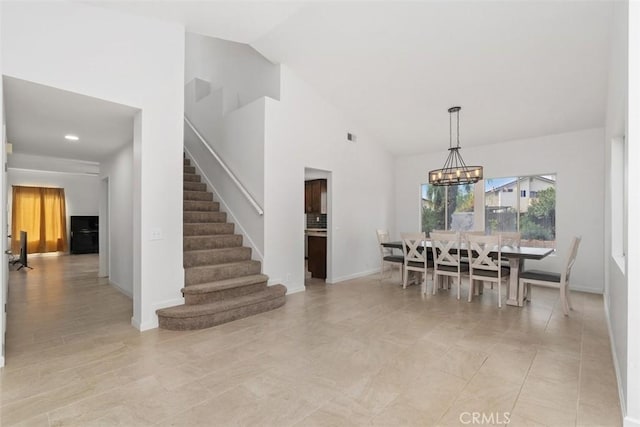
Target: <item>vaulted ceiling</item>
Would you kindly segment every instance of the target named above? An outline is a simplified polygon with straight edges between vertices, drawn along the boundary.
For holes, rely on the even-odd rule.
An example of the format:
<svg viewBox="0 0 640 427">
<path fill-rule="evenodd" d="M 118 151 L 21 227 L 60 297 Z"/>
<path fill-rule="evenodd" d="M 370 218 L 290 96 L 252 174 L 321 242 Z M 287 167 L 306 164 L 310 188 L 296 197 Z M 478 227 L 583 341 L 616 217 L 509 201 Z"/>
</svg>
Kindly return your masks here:
<svg viewBox="0 0 640 427">
<path fill-rule="evenodd" d="M 462 105 L 460 131 L 462 147 L 604 126 L 613 2 L 550 1 L 332 2 L 178 2 L 115 2 L 93 1 L 89 3 L 184 24 L 189 31 L 249 44 L 273 62 L 287 65 L 314 87 L 323 96 L 394 154 L 404 154 L 445 149 L 448 145 L 449 120 L 447 108 Z"/>
</svg>

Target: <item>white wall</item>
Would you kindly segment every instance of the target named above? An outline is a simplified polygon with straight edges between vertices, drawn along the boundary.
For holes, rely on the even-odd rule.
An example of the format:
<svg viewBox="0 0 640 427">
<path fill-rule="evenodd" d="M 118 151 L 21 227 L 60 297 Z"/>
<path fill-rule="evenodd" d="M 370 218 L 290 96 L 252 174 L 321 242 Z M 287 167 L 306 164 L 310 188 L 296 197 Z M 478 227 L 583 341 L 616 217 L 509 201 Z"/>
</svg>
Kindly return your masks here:
<svg viewBox="0 0 640 427">
<path fill-rule="evenodd" d="M 71 173 L 14 169 L 9 169 L 8 174 L 8 198 L 9 212 L 11 212 L 12 201 L 11 198 L 11 186 L 33 186 L 63 188 L 65 189 L 66 207 L 67 235 L 70 240 L 70 217 L 77 215 L 98 215 L 99 199 L 99 180 L 97 175 L 91 175 Z M 11 217 L 8 222 L 11 224 Z"/>
<path fill-rule="evenodd" d="M 628 172 L 628 180 L 630 184 L 627 189 L 628 203 L 627 217 L 628 221 L 627 233 L 628 237 L 627 254 L 628 260 L 627 265 L 628 303 L 627 336 L 627 394 L 625 426 L 640 426 L 640 310 L 640 286 L 640 263 L 636 262 L 640 259 L 640 220 L 640 198 L 636 186 L 640 179 L 640 122 L 638 118 L 640 114 L 640 3 L 633 1 L 629 3 L 628 79 L 627 152 L 629 165 Z"/>
<path fill-rule="evenodd" d="M 616 2 L 614 6 L 609 74 L 607 105 L 605 128 L 605 188 L 610 191 L 605 191 L 605 234 L 604 243 L 605 287 L 604 291 L 605 309 L 607 313 L 612 343 L 613 356 L 621 394 L 621 407 L 625 410 L 627 382 L 627 322 L 628 302 L 625 259 L 614 259 L 612 247 L 612 229 L 614 225 L 612 214 L 612 209 L 624 211 L 625 207 L 618 201 L 619 205 L 612 206 L 612 174 L 620 174 L 622 170 L 611 170 L 612 139 L 626 136 L 627 108 L 627 94 L 628 90 L 627 77 L 628 51 L 628 4 L 624 2 Z M 615 226 L 623 227 L 622 234 L 627 234 L 627 227 L 620 223 L 618 215 Z M 626 253 L 626 243 L 620 242 L 624 247 Z"/>
<path fill-rule="evenodd" d="M 121 149 L 111 157 L 100 163 L 100 180 L 108 179 L 109 195 L 107 204 L 108 212 L 106 216 L 103 208 L 99 224 L 108 226 L 109 233 L 108 237 L 109 281 L 129 296 L 133 296 L 133 195 L 132 191 L 133 173 L 133 144 L 129 144 Z M 105 223 L 103 216 L 108 217 L 108 223 Z"/>
<path fill-rule="evenodd" d="M 186 37 L 185 64 L 185 84 L 191 82 L 195 77 L 210 83 L 210 90 L 213 95 L 219 97 L 222 105 L 221 114 L 224 115 L 250 103 L 264 96 L 279 99 L 280 90 L 279 67 L 270 62 L 249 45 L 205 36 L 187 32 Z M 190 105 L 186 106 L 187 115 L 191 117 Z"/>
<path fill-rule="evenodd" d="M 377 145 L 375 140 L 367 135 L 333 106 L 321 98 L 286 66 L 281 66 L 281 101 L 267 99 L 265 155 L 265 254 L 264 270 L 274 281 L 280 281 L 292 292 L 304 290 L 304 189 L 305 167 L 323 170 L 331 172 L 329 211 L 328 238 L 329 264 L 327 282 L 336 282 L 371 273 L 379 269 L 379 254 L 375 231 L 379 228 L 391 228 L 393 224 L 394 165 L 392 156 Z M 347 131 L 357 134 L 357 143 L 346 142 Z"/>
<path fill-rule="evenodd" d="M 188 33 L 186 37 L 185 65 L 185 114 L 196 128 L 262 208 L 264 207 L 264 160 L 265 97 L 279 98 L 280 85 L 279 76 L 279 67 L 271 63 L 251 47 L 244 44 Z M 253 258 L 261 260 L 264 249 L 264 220 L 246 199 L 213 157 L 202 145 L 188 128 L 185 132 L 185 146 L 194 157 L 194 161 L 213 185 L 217 200 L 223 203 L 222 208 L 236 225 L 236 231 L 244 235 L 244 244 L 253 248 Z M 196 82 L 195 78 L 204 80 Z"/>
<path fill-rule="evenodd" d="M 139 137 L 134 137 L 134 178 L 132 182 L 134 218 L 134 312 L 132 323 L 140 329 L 157 327 L 156 308 L 182 303 L 180 290 L 184 282 L 182 263 L 182 151 L 184 67 L 184 29 L 177 25 L 123 14 L 106 9 L 68 2 L 3 2 L 2 35 L 3 74 L 10 76 L 142 109 L 136 117 L 134 125 Z M 164 239 L 151 241 L 151 233 L 155 229 L 161 231 Z"/>
<path fill-rule="evenodd" d="M 604 233 L 603 207 L 604 199 L 604 144 L 604 133 L 602 129 L 594 129 L 477 147 L 464 147 L 463 156 L 467 163 L 484 165 L 484 178 L 557 173 L 556 228 L 558 256 L 550 256 L 539 262 L 527 261 L 527 266 L 535 265 L 540 268 L 560 270 L 565 260 L 571 238 L 580 234 L 583 238 L 572 274 L 572 288 L 599 293 L 603 291 L 604 274 L 602 245 Z M 396 176 L 396 230 L 400 232 L 420 230 L 420 185 L 428 181 L 427 171 L 441 167 L 447 153 L 443 151 L 432 153 L 396 158 Z"/>
<path fill-rule="evenodd" d="M 217 153 L 260 206 L 264 209 L 264 165 L 265 107 L 266 98 L 261 98 L 246 106 L 230 113 L 219 122 L 221 134 L 216 149 Z M 252 247 L 252 258 L 259 260 L 263 260 L 264 244 L 264 220 L 212 155 L 199 140 L 188 126 L 185 130 L 185 148 L 192 157 L 192 164 L 198 167 L 203 174 L 203 182 L 209 180 L 209 190 L 214 192 L 216 201 L 221 202 L 221 210 L 227 212 L 230 221 L 234 222 L 236 233 L 243 235 L 244 245 Z"/>
</svg>

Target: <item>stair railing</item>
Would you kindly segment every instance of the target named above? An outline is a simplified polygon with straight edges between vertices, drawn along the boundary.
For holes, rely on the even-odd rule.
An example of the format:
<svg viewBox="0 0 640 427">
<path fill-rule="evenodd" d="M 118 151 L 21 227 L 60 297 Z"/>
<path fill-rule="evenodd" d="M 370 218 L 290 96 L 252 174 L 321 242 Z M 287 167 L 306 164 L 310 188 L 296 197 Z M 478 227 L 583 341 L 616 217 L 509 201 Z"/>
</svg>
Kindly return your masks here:
<svg viewBox="0 0 640 427">
<path fill-rule="evenodd" d="M 261 217 L 264 213 L 263 209 L 231 170 L 222 159 L 208 143 L 189 120 L 185 115 L 184 121 L 191 129 L 206 148 L 216 160 L 238 188 L 244 196 L 254 208 Z"/>
</svg>

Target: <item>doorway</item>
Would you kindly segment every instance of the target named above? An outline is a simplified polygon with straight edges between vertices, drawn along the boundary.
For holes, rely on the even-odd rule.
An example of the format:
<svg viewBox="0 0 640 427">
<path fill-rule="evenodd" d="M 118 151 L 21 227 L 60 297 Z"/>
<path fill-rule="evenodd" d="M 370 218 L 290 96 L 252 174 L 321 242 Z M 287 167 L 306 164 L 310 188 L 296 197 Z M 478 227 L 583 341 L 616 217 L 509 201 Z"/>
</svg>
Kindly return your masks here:
<svg viewBox="0 0 640 427">
<path fill-rule="evenodd" d="M 331 171 L 312 168 L 305 168 L 304 181 L 304 221 L 305 257 L 304 261 L 305 271 L 305 286 L 331 283 L 332 274 L 331 225 L 331 209 L 332 205 L 331 192 Z"/>
<path fill-rule="evenodd" d="M 134 256 L 110 257 L 110 247 L 115 243 L 133 245 L 125 239 L 132 240 L 133 209 L 131 205 L 132 191 L 134 122 L 139 113 L 139 109 L 88 96 L 3 75 L 2 83 L 6 116 L 6 139 L 3 131 L 3 143 L 11 143 L 13 151 L 5 165 L 2 205 L 8 208 L 7 188 L 11 185 L 62 188 L 64 192 L 66 225 L 69 247 L 73 246 L 70 230 L 73 219 L 99 216 L 99 254 L 70 255 L 68 251 L 51 252 L 52 256 L 39 255 L 30 259 L 34 270 L 7 273 L 2 288 L 0 306 L 7 304 L 7 320 L 0 323 L 1 330 L 6 330 L 5 363 L 24 357 L 27 351 L 35 351 L 26 341 L 40 348 L 58 345 L 64 337 L 80 333 L 89 337 L 110 322 L 130 325 L 135 299 L 132 295 Z M 117 287 L 105 278 L 116 274 L 119 279 Z M 44 305 L 63 309 L 58 312 L 36 308 Z M 2 220 L 7 225 L 7 209 L 3 209 Z M 128 201 L 122 207 L 116 203 L 120 200 Z M 39 295 L 40 299 L 27 299 L 32 295 Z M 67 327 L 80 325 L 76 330 Z"/>
</svg>

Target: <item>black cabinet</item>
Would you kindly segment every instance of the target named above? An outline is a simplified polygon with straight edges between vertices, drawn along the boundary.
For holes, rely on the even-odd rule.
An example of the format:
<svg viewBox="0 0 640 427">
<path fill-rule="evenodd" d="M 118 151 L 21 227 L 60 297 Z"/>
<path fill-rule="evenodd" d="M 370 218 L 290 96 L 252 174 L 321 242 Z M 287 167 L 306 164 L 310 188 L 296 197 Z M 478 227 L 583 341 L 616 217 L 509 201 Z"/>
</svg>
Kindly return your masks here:
<svg viewBox="0 0 640 427">
<path fill-rule="evenodd" d="M 70 233 L 70 254 L 76 254 L 99 253 L 99 236 L 98 229 L 99 227 L 98 216 L 71 216 Z"/>
</svg>

